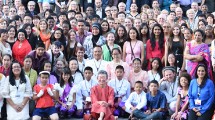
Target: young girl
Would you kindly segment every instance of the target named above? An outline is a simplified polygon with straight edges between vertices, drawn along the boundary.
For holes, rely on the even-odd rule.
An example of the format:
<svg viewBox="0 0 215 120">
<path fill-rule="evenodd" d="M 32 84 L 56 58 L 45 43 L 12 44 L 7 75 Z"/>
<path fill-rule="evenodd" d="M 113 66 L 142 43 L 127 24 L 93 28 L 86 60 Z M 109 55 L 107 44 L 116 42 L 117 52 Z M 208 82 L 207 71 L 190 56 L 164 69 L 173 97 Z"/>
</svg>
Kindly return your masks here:
<svg viewBox="0 0 215 120">
<path fill-rule="evenodd" d="M 163 69 L 162 64 L 160 58 L 154 58 L 153 60 L 152 58 L 151 67 L 152 69 L 148 71 L 149 81 L 155 80 L 159 81 L 162 77 L 162 67 Z"/>
<path fill-rule="evenodd" d="M 106 37 L 107 41 L 107 44 L 103 45 L 102 48 L 103 56 L 103 60 L 107 61 L 111 61 L 112 59 L 112 57 L 111 52 L 113 48 L 119 48 L 121 50 L 120 46 L 116 44 L 114 44 L 115 39 L 114 34 L 113 32 L 109 32 L 107 35 L 107 39 Z"/>
<path fill-rule="evenodd" d="M 176 62 L 176 56 L 172 53 L 170 53 L 167 58 L 167 65 L 165 66 L 172 66 L 176 68 L 176 70 L 177 74 L 180 68 L 176 66 L 178 65 L 176 64 L 179 64 L 177 60 Z"/>
<path fill-rule="evenodd" d="M 68 118 L 72 118 L 71 117 L 74 113 L 76 109 L 75 103 L 76 97 L 75 91 L 73 86 L 73 82 L 71 78 L 71 70 L 70 72 L 69 68 L 64 68 L 64 69 L 61 75 L 61 79 L 60 83 L 56 83 L 54 86 L 54 88 L 57 92 L 56 91 L 57 95 L 57 98 L 56 96 L 58 104 L 57 105 L 57 109 L 59 110 L 60 118 L 63 119 L 66 114 Z"/>
<path fill-rule="evenodd" d="M 47 71 L 51 72 L 51 62 L 47 61 L 45 61 L 42 68 L 42 71 Z M 48 84 L 53 84 L 57 83 L 57 78 L 53 75 L 51 73 L 48 81 Z M 40 80 L 41 82 L 40 77 L 38 77 L 37 82 L 37 84 L 40 84 Z"/>
<path fill-rule="evenodd" d="M 180 86 L 178 90 L 178 94 L 176 103 L 176 107 L 175 112 L 171 117 L 171 119 L 178 119 L 176 120 L 180 119 L 184 120 L 188 119 L 187 114 L 188 116 L 188 100 L 189 102 L 188 95 L 188 90 L 191 79 L 191 76 L 190 75 L 186 73 L 182 73 L 180 77 L 179 78 L 179 86 Z"/>
</svg>

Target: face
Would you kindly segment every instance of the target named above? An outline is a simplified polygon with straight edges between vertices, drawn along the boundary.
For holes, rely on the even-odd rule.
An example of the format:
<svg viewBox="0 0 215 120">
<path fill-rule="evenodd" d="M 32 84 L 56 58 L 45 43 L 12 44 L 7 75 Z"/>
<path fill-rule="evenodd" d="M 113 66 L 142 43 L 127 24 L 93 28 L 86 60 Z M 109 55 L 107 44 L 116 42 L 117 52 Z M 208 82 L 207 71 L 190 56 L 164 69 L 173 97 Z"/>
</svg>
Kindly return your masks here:
<svg viewBox="0 0 215 120">
<path fill-rule="evenodd" d="M 33 3 L 28 3 L 28 8 L 30 11 L 34 11 L 35 7 L 35 4 Z"/>
<path fill-rule="evenodd" d="M 116 15 L 118 11 L 117 9 L 118 8 L 114 6 L 112 7 L 111 8 L 111 13 L 113 18 L 116 17 L 112 15 Z"/>
<path fill-rule="evenodd" d="M 155 24 L 157 23 L 153 20 L 150 20 L 149 23 L 149 27 L 152 28 L 153 28 L 154 24 Z"/>
<path fill-rule="evenodd" d="M 84 30 L 85 25 L 84 24 L 83 22 L 79 22 L 78 21 L 77 26 L 78 31 L 83 32 Z"/>
<path fill-rule="evenodd" d="M 77 21 L 75 19 L 71 19 L 73 20 L 70 20 L 70 23 L 72 27 L 76 27 L 76 25 Z"/>
<path fill-rule="evenodd" d="M 174 27 L 173 32 L 174 35 L 177 36 L 178 36 L 180 32 L 180 28 L 178 27 Z"/>
<path fill-rule="evenodd" d="M 110 33 L 107 35 L 107 42 L 109 42 L 113 43 L 115 40 L 114 34 Z"/>
<path fill-rule="evenodd" d="M 193 3 L 191 6 L 192 9 L 197 10 L 198 10 L 198 4 Z"/>
<path fill-rule="evenodd" d="M 198 25 L 199 29 L 200 29 L 204 31 L 206 26 L 205 25 L 201 20 Z"/>
<path fill-rule="evenodd" d="M 140 70 L 141 68 L 141 62 L 137 60 L 135 60 L 132 65 L 135 71 L 136 70 Z"/>
<path fill-rule="evenodd" d="M 93 75 L 93 72 L 89 70 L 85 70 L 84 72 L 84 76 L 86 80 L 90 80 Z"/>
<path fill-rule="evenodd" d="M 174 72 L 170 70 L 166 70 L 164 73 L 164 75 L 167 79 L 167 81 L 172 82 L 173 82 L 175 77 L 175 73 Z"/>
<path fill-rule="evenodd" d="M 153 31 L 155 35 L 155 36 L 159 36 L 161 33 L 161 28 L 157 26 L 155 26 L 153 30 Z"/>
<path fill-rule="evenodd" d="M 86 12 L 87 15 L 89 15 L 93 14 L 93 8 L 91 7 L 87 7 Z"/>
<path fill-rule="evenodd" d="M 130 10 L 133 11 L 137 11 L 137 5 L 135 4 L 131 4 Z"/>
<path fill-rule="evenodd" d="M 118 6 L 119 12 L 124 12 L 126 7 L 125 4 L 119 3 Z"/>
<path fill-rule="evenodd" d="M 171 4 L 173 5 L 170 5 L 170 9 L 171 11 L 175 11 L 175 10 L 177 6 L 175 4 Z"/>
<path fill-rule="evenodd" d="M 66 74 L 64 73 L 63 72 L 62 77 L 65 82 L 69 82 L 68 81 L 71 75 L 70 74 Z"/>
<path fill-rule="evenodd" d="M 105 9 L 105 13 L 107 16 L 111 16 L 111 8 L 110 7 L 106 7 Z"/>
<path fill-rule="evenodd" d="M 206 71 L 204 67 L 200 66 L 199 68 L 198 66 L 197 73 L 198 78 L 204 78 L 206 74 Z"/>
<path fill-rule="evenodd" d="M 36 27 L 38 25 L 40 20 L 36 18 L 37 19 L 33 19 L 33 23 Z"/>
<path fill-rule="evenodd" d="M 152 68 L 156 70 L 159 68 L 159 62 L 156 60 L 155 59 L 152 63 Z"/>
<path fill-rule="evenodd" d="M 124 71 L 121 69 L 116 69 L 115 72 L 116 77 L 120 80 L 122 79 L 124 75 Z"/>
<path fill-rule="evenodd" d="M 197 43 L 198 42 L 202 42 L 203 38 L 202 34 L 199 32 L 195 32 L 194 37 Z"/>
<path fill-rule="evenodd" d="M 60 30 L 56 30 L 54 34 L 54 36 L 56 39 L 60 39 L 62 34 Z"/>
<path fill-rule="evenodd" d="M 99 47 L 95 47 L 93 51 L 93 55 L 96 60 L 102 59 L 101 58 L 102 54 L 102 49 Z"/>
<path fill-rule="evenodd" d="M 2 63 L 3 61 L 3 66 L 9 67 L 11 63 L 11 61 L 10 57 L 5 55 L 3 58 Z"/>
<path fill-rule="evenodd" d="M 207 21 L 209 24 L 213 24 L 214 19 L 211 17 L 207 17 Z"/>
<path fill-rule="evenodd" d="M 148 29 L 145 25 L 141 30 L 141 34 L 145 35 L 146 33 L 147 35 Z"/>
<path fill-rule="evenodd" d="M 117 32 L 120 37 L 122 37 L 123 36 L 125 32 L 123 28 L 121 27 L 119 27 L 118 32 Z"/>
<path fill-rule="evenodd" d="M 37 47 L 39 48 L 36 48 L 36 52 L 37 56 L 43 56 L 44 52 L 45 52 L 45 48 L 41 47 Z"/>
<path fill-rule="evenodd" d="M 114 26 L 115 21 L 113 20 L 108 20 L 109 27 L 111 28 L 115 27 Z"/>
<path fill-rule="evenodd" d="M 5 5 L 4 7 L 3 5 L 3 12 L 4 14 L 8 14 L 9 12 L 9 6 Z"/>
<path fill-rule="evenodd" d="M 208 10 L 208 9 L 207 5 L 202 5 L 201 10 L 203 12 L 207 12 Z"/>
<path fill-rule="evenodd" d="M 84 51 L 78 50 L 76 54 L 77 55 L 77 59 L 81 59 L 81 61 L 84 57 Z"/>
<path fill-rule="evenodd" d="M 92 34 L 94 35 L 98 35 L 99 33 L 99 29 L 96 27 L 92 27 Z"/>
<path fill-rule="evenodd" d="M 192 37 L 192 35 L 189 30 L 184 30 L 184 37 L 186 40 L 190 40 Z"/>
<path fill-rule="evenodd" d="M 21 71 L 21 68 L 20 64 L 16 63 L 15 62 L 12 66 L 12 71 L 14 75 L 20 75 Z"/>
<path fill-rule="evenodd" d="M 59 60 L 59 62 L 58 60 L 55 66 L 58 71 L 62 72 L 62 71 L 65 66 L 63 62 Z"/>
<path fill-rule="evenodd" d="M 39 24 L 40 30 L 46 30 L 47 29 L 47 25 L 45 21 L 41 21 Z"/>
<path fill-rule="evenodd" d="M 137 29 L 140 28 L 141 24 L 141 20 L 140 19 L 136 19 L 134 22 L 134 25 Z"/>
<path fill-rule="evenodd" d="M 73 41 L 76 39 L 76 34 L 74 32 L 70 32 L 70 40 Z"/>
<path fill-rule="evenodd" d="M 72 72 L 75 72 L 78 68 L 78 62 L 75 60 L 71 60 L 69 63 L 69 67 Z"/>
<path fill-rule="evenodd" d="M 30 35 L 31 31 L 31 27 L 29 26 L 25 29 L 27 33 L 27 35 Z"/>
<path fill-rule="evenodd" d="M 32 64 L 32 59 L 30 58 L 26 58 L 24 61 L 24 67 L 29 68 L 31 68 Z"/>
<path fill-rule="evenodd" d="M 213 33 L 213 29 L 210 27 L 206 27 L 205 30 L 205 35 L 208 36 L 212 35 Z"/>
<path fill-rule="evenodd" d="M 107 32 L 108 30 L 108 23 L 107 22 L 103 22 L 101 25 L 103 31 Z"/>
<path fill-rule="evenodd" d="M 101 85 L 106 85 L 107 83 L 107 76 L 104 74 L 99 74 L 97 78 L 98 80 L 98 84 Z"/>
<path fill-rule="evenodd" d="M 18 35 L 18 40 L 22 41 L 26 39 L 25 36 L 26 35 L 22 32 L 19 32 Z"/>
<path fill-rule="evenodd" d="M 188 79 L 185 77 L 181 77 L 180 80 L 180 85 L 183 87 L 188 87 Z"/>
<path fill-rule="evenodd" d="M 135 30 L 131 29 L 129 33 L 129 36 L 131 40 L 135 40 L 137 36 L 137 34 Z"/>
<path fill-rule="evenodd" d="M 176 7 L 176 11 L 174 12 L 176 12 L 176 16 L 179 17 L 181 17 L 183 13 L 182 10 L 183 9 L 177 8 Z"/>
<path fill-rule="evenodd" d="M 69 30 L 69 25 L 67 24 L 63 24 L 62 28 L 63 26 L 63 30 L 64 34 L 67 34 Z"/>
<path fill-rule="evenodd" d="M 121 55 L 118 50 L 114 50 L 112 53 L 112 55 L 113 59 L 118 60 L 122 59 L 121 58 Z"/>
<path fill-rule="evenodd" d="M 32 24 L 32 18 L 28 16 L 25 16 L 23 20 L 23 21 L 24 24 L 29 23 L 27 24 Z"/>
<path fill-rule="evenodd" d="M 16 12 L 17 12 L 15 8 L 10 8 L 9 12 L 9 16 L 13 16 L 17 14 Z"/>
<path fill-rule="evenodd" d="M 50 19 L 47 21 L 48 23 L 49 28 L 53 28 L 55 23 L 54 19 Z"/>
<path fill-rule="evenodd" d="M 41 74 L 40 77 L 41 83 L 45 85 L 46 83 L 47 85 L 47 81 L 49 80 L 49 75 L 43 74 Z"/>
<path fill-rule="evenodd" d="M 6 29 L 7 27 L 7 23 L 8 22 L 4 21 L 0 23 L 0 28 L 2 29 Z"/>
<path fill-rule="evenodd" d="M 141 93 L 143 89 L 143 85 L 139 83 L 136 83 L 134 87 L 135 93 L 136 91 L 139 95 Z"/>
<path fill-rule="evenodd" d="M 1 34 L 1 40 L 2 40 L 6 41 L 8 37 L 8 34 L 9 33 L 5 32 Z"/>
<path fill-rule="evenodd" d="M 60 52 L 60 48 L 55 45 L 53 45 L 52 51 L 54 55 L 61 53 Z"/>
<path fill-rule="evenodd" d="M 131 27 L 132 25 L 132 23 L 130 19 L 125 19 L 125 26 L 127 27 Z"/>
<path fill-rule="evenodd" d="M 45 71 L 49 71 L 50 73 L 51 69 L 51 64 L 49 63 L 45 63 L 44 68 Z"/>
<path fill-rule="evenodd" d="M 75 17 L 77 20 L 82 20 L 83 18 L 84 17 L 80 14 L 76 14 Z"/>
<path fill-rule="evenodd" d="M 175 63 L 175 56 L 173 54 L 169 54 L 168 59 L 168 61 L 170 65 L 174 65 Z"/>
<path fill-rule="evenodd" d="M 194 18 L 195 13 L 190 11 L 190 12 L 187 13 L 187 17 L 191 19 Z"/>
<path fill-rule="evenodd" d="M 100 8 L 102 4 L 102 1 L 100 0 L 96 0 L 95 2 L 95 6 L 98 8 Z"/>
<path fill-rule="evenodd" d="M 149 87 L 149 91 L 152 92 L 154 92 L 158 90 L 158 85 L 154 83 L 150 83 Z"/>
<path fill-rule="evenodd" d="M 67 19 L 66 16 L 67 15 L 60 15 L 59 17 L 59 21 L 62 22 Z"/>
</svg>

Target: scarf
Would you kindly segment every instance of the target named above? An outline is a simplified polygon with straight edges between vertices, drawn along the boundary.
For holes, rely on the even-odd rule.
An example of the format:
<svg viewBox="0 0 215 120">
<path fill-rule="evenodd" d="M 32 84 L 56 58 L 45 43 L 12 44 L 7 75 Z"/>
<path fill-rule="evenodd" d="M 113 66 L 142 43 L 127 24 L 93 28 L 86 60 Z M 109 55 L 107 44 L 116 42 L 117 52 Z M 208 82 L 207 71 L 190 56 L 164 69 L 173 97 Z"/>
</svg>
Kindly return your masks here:
<svg viewBox="0 0 215 120">
<path fill-rule="evenodd" d="M 66 98 L 69 94 L 72 87 L 70 87 L 68 83 L 67 83 L 65 88 L 63 92 L 63 94 L 60 98 L 60 100 L 64 103 L 68 102 L 67 101 Z"/>
</svg>

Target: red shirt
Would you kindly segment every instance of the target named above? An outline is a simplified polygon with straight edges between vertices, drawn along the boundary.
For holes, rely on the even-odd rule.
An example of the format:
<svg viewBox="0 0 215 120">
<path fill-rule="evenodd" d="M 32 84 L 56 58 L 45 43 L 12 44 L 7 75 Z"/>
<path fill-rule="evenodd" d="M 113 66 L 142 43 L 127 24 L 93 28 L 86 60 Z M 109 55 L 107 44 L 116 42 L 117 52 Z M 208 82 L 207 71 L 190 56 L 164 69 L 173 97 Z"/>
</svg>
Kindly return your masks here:
<svg viewBox="0 0 215 120">
<path fill-rule="evenodd" d="M 53 99 L 52 98 L 48 93 L 46 88 L 50 87 L 52 91 L 53 87 L 53 85 L 51 84 L 47 84 L 47 85 L 44 89 L 45 89 L 44 92 L 44 93 L 36 102 L 36 108 L 44 108 L 53 107 L 54 105 Z M 37 95 L 39 93 L 41 89 L 43 89 L 40 85 L 38 84 L 39 85 L 35 85 L 34 88 L 34 93 L 35 91 Z"/>
</svg>

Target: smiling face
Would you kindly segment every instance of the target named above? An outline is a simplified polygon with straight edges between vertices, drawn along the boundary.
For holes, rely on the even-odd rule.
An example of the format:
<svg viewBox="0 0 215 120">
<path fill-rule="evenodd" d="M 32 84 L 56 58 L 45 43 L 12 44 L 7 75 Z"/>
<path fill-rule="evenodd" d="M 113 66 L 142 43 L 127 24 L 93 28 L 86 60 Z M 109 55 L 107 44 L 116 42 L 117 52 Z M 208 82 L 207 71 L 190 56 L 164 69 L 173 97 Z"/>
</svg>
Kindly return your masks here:
<svg viewBox="0 0 215 120">
<path fill-rule="evenodd" d="M 21 65 L 18 63 L 13 63 L 12 67 L 12 71 L 15 76 L 19 76 L 21 72 Z"/>
<path fill-rule="evenodd" d="M 109 33 L 107 36 L 107 42 L 110 43 L 114 43 L 115 39 L 114 34 L 113 33 Z"/>
<path fill-rule="evenodd" d="M 26 58 L 24 61 L 24 67 L 27 68 L 31 68 L 32 64 L 32 59 L 30 58 Z"/>
<path fill-rule="evenodd" d="M 199 68 L 198 66 L 197 73 L 198 78 L 204 78 L 206 74 L 206 71 L 204 67 L 202 66 L 200 66 Z"/>
<path fill-rule="evenodd" d="M 21 41 L 25 40 L 26 38 L 25 39 L 25 34 L 23 32 L 19 32 L 18 35 L 18 40 Z"/>
<path fill-rule="evenodd" d="M 98 84 L 102 86 L 107 84 L 107 76 L 104 74 L 99 74 L 97 78 L 98 82 Z"/>
</svg>

